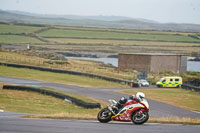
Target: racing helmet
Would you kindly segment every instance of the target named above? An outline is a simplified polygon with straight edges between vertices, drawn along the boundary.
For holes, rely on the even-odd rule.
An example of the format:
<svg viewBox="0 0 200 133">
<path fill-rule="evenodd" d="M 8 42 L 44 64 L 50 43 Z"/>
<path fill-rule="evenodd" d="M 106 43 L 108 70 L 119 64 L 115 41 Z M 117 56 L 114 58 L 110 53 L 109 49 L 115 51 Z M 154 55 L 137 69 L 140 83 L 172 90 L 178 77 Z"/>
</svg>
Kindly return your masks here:
<svg viewBox="0 0 200 133">
<path fill-rule="evenodd" d="M 137 92 L 136 97 L 139 101 L 142 101 L 143 98 L 145 98 L 145 94 L 141 92 Z"/>
</svg>

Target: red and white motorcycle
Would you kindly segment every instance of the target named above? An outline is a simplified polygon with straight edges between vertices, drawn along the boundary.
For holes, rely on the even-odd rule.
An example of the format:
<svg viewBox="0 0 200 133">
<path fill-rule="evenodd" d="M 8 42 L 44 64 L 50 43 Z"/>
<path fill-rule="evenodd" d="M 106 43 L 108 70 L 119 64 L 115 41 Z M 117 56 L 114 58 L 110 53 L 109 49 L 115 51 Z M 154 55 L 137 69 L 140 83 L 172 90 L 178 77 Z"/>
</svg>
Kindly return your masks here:
<svg viewBox="0 0 200 133">
<path fill-rule="evenodd" d="M 146 122 L 149 118 L 149 106 L 148 102 L 144 97 L 140 97 L 139 100 L 130 100 L 128 101 L 124 104 L 123 105 L 120 110 L 116 112 L 115 110 L 116 106 L 119 103 L 114 100 L 110 100 L 108 101 L 112 104 L 103 109 L 98 113 L 97 118 L 100 122 L 105 123 L 106 123 L 112 120 L 119 121 L 128 122 L 132 121 L 135 124 L 142 124 Z M 138 94 L 137 92 L 136 96 Z M 139 93 L 141 93 L 140 91 Z"/>
</svg>

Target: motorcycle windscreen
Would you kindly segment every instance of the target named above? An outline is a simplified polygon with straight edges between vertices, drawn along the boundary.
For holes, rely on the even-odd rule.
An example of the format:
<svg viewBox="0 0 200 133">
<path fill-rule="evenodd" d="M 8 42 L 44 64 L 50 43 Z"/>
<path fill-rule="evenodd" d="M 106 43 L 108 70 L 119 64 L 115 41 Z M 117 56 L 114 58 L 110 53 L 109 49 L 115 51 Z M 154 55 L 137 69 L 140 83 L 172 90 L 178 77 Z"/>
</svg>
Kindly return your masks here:
<svg viewBox="0 0 200 133">
<path fill-rule="evenodd" d="M 141 102 L 142 103 L 149 109 L 149 105 L 147 100 L 144 98 L 143 98 Z"/>
</svg>

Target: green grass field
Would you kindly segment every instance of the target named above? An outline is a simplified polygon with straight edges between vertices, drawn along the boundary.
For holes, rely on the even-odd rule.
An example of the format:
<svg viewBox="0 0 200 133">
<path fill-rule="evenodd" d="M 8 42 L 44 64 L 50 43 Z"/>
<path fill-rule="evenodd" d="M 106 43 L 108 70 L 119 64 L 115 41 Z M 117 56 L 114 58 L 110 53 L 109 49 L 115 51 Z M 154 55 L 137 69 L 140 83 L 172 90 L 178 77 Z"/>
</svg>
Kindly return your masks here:
<svg viewBox="0 0 200 133">
<path fill-rule="evenodd" d="M 40 27 L 27 26 L 15 25 L 12 24 L 8 25 L 4 24 L 0 24 L 0 33 L 32 33 L 40 29 L 42 28 Z"/>
<path fill-rule="evenodd" d="M 105 88 L 110 87 L 112 88 L 117 87 L 127 87 L 124 85 L 122 85 L 118 83 L 109 82 L 107 81 L 94 78 L 88 78 L 90 77 L 72 75 L 68 74 L 64 74 L 48 72 L 41 71 L 28 69 L 20 68 L 15 68 L 3 66 L 0 66 L 0 75 L 2 76 L 15 77 L 29 79 L 44 81 L 52 82 L 55 83 L 59 83 L 75 85 L 89 87 L 101 87 Z"/>
<path fill-rule="evenodd" d="M 172 41 L 179 42 L 177 41 L 186 42 L 200 42 L 200 40 L 192 38 L 187 36 L 179 35 L 161 35 L 149 34 L 125 33 L 108 32 L 94 31 L 87 31 L 69 30 L 64 30 L 53 29 L 39 33 L 39 35 L 49 37 L 68 37 L 85 38 L 95 38 L 112 39 L 127 39 L 144 40 L 150 40 L 167 41 Z"/>
<path fill-rule="evenodd" d="M 78 44 L 93 46 L 91 45 L 103 45 L 124 46 L 144 46 L 142 47 L 151 46 L 162 46 L 175 47 L 180 46 L 184 47 L 199 46 L 200 44 L 198 43 L 194 43 L 178 42 L 167 42 L 151 41 L 141 41 L 125 40 L 114 40 L 98 39 L 81 39 L 65 38 L 55 38 L 51 37 L 53 38 L 46 38 L 46 39 L 51 41 L 55 41 L 59 43 L 71 43 L 75 45 L 75 44 L 79 45 Z"/>
<path fill-rule="evenodd" d="M 12 35 L 0 35 L 0 43 L 9 43 L 13 44 L 24 43 L 43 43 L 43 42 L 35 38 L 26 36 Z"/>
<path fill-rule="evenodd" d="M 164 88 L 160 89 L 140 89 L 128 90 L 124 90 L 120 91 L 121 93 L 132 94 L 136 94 L 138 92 L 144 92 L 147 98 L 163 102 L 180 107 L 190 110 L 196 111 L 200 112 L 200 93 L 198 92 L 187 90 L 171 88 L 170 89 Z"/>
<path fill-rule="evenodd" d="M 96 52 L 100 51 L 108 53 L 111 52 L 116 53 L 120 52 L 121 53 L 146 53 L 144 52 L 156 53 L 156 52 L 160 53 L 164 52 L 165 53 L 180 53 L 180 54 L 184 53 L 188 54 L 193 52 L 197 52 L 198 53 L 200 49 L 200 44 L 198 43 L 188 43 L 178 42 L 180 43 L 174 42 L 167 42 L 147 41 L 138 41 L 122 40 L 118 40 L 90 39 L 80 39 L 62 38 L 44 38 L 50 41 L 54 41 L 58 43 L 59 44 L 55 46 L 53 45 L 48 45 L 50 49 L 55 49 L 55 48 L 60 50 L 64 49 L 67 51 L 69 51 L 73 49 L 74 51 L 78 51 L 78 50 Z"/>
<path fill-rule="evenodd" d="M 145 30 L 129 29 L 124 29 L 108 28 L 102 28 L 90 27 L 86 27 L 70 26 L 57 26 L 54 28 L 62 30 L 72 30 L 87 31 L 94 31 L 109 32 L 124 33 L 129 33 L 144 34 L 148 34 L 161 35 L 159 34 L 164 35 L 183 35 L 194 34 L 192 33 L 188 33 L 171 31 L 163 31 L 149 30 Z"/>
</svg>

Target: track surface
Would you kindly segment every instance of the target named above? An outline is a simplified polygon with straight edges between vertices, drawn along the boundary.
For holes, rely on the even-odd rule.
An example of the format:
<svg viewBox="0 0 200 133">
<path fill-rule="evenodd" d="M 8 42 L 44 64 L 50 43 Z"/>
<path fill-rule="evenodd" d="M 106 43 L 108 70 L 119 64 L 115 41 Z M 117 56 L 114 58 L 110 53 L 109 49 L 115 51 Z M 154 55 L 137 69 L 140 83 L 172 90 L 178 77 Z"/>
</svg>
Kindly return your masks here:
<svg viewBox="0 0 200 133">
<path fill-rule="evenodd" d="M 0 133 L 58 133 L 56 132 L 63 133 L 99 133 L 106 132 L 113 133 L 132 132 L 155 133 L 198 133 L 200 130 L 200 126 L 191 125 L 173 124 L 162 124 L 146 123 L 141 126 L 130 123 L 126 123 L 112 122 L 105 124 L 97 122 L 99 121 L 77 120 L 68 120 L 34 119 L 23 119 L 18 117 L 25 115 L 21 113 L 12 113 L 4 112 L 0 114 Z M 23 85 L 27 85 L 47 87 L 55 89 L 69 92 L 79 94 L 86 96 L 92 97 L 106 101 L 111 98 L 118 99 L 123 95 L 112 91 L 120 88 L 105 89 L 99 88 L 87 88 L 68 85 L 52 83 L 38 81 L 21 79 L 16 78 L 0 77 L 0 82 L 4 82 Z M 151 109 L 150 115 L 156 117 L 166 116 L 189 117 L 199 117 L 200 119 L 200 114 L 183 109 L 173 106 L 160 102 L 152 100 L 149 100 L 150 105 Z"/>
<path fill-rule="evenodd" d="M 191 125 L 171 124 L 161 124 L 147 123 L 141 126 L 142 125 L 135 125 L 131 123 L 124 123 L 112 122 L 104 124 L 96 121 L 80 120 L 67 120 L 35 119 L 26 119 L 16 118 L 23 114 L 17 113 L 0 113 L 0 132 L 3 133 L 124 133 L 134 132 L 138 133 L 142 132 L 143 133 L 198 133 L 200 130 L 200 126 Z"/>
<path fill-rule="evenodd" d="M 114 92 L 112 91 L 114 90 L 123 89 L 121 88 L 106 88 L 108 89 L 102 88 L 91 88 L 81 87 L 63 84 L 52 83 L 39 81 L 16 78 L 2 77 L 0 75 L 0 82 L 5 82 L 15 84 L 25 85 L 29 85 L 41 87 L 46 87 L 55 89 L 69 92 L 82 95 L 85 96 L 91 97 L 102 100 L 106 101 L 109 99 L 114 99 L 118 100 L 119 98 L 123 96 L 128 96 Z M 198 113 L 187 110 L 174 106 L 157 101 L 148 99 L 150 106 L 150 116 L 157 117 L 185 117 L 200 118 L 200 114 Z"/>
</svg>

